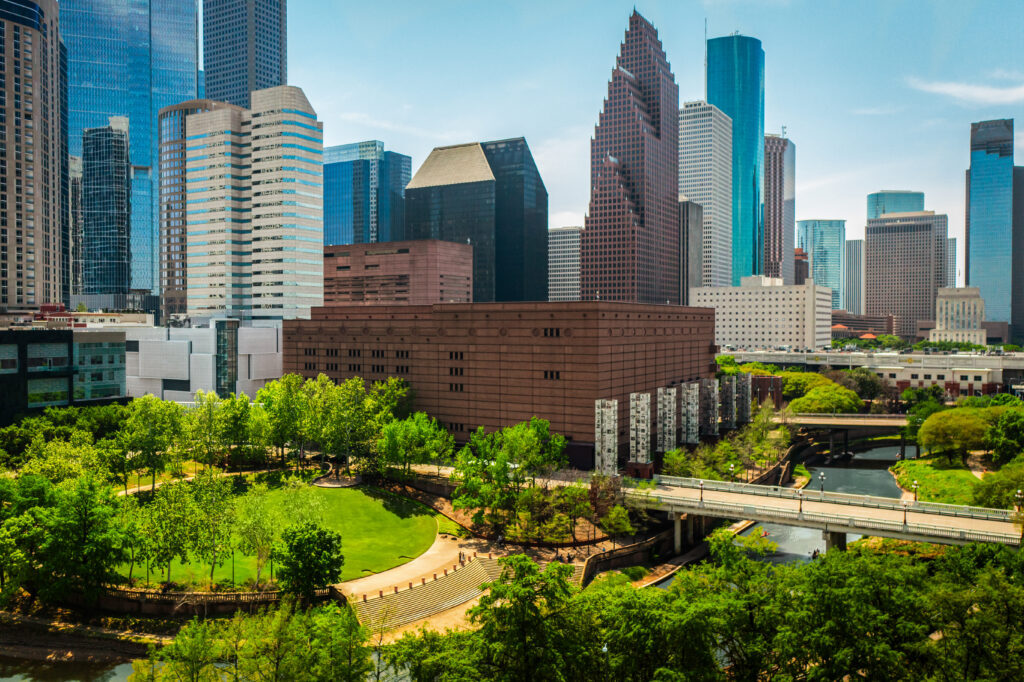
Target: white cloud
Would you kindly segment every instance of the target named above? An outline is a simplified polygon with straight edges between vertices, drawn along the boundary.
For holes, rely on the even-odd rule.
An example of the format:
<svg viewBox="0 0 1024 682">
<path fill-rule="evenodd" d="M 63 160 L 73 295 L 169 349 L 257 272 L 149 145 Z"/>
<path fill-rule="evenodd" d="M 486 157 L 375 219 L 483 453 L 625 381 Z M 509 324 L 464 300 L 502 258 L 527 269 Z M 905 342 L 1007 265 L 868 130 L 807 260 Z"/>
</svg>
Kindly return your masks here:
<svg viewBox="0 0 1024 682">
<path fill-rule="evenodd" d="M 926 81 L 910 76 L 907 80 L 910 87 L 921 91 L 948 96 L 963 102 L 974 104 L 1009 104 L 1024 102 L 1024 83 L 1008 86 L 995 86 L 947 81 Z"/>
<path fill-rule="evenodd" d="M 1020 82 L 1024 81 L 1024 71 L 1012 70 L 997 68 L 988 73 L 988 78 L 995 80 L 1008 80 Z"/>
</svg>

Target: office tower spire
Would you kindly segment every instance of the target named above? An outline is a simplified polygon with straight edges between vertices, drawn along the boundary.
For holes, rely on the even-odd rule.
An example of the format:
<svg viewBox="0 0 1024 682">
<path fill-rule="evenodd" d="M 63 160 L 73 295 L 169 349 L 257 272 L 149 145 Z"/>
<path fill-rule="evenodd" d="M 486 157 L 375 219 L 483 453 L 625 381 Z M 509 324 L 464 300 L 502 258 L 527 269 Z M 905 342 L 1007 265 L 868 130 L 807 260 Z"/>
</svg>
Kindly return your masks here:
<svg viewBox="0 0 1024 682">
<path fill-rule="evenodd" d="M 763 171 L 764 161 L 764 52 L 758 39 L 739 34 L 707 40 L 707 102 L 721 109 L 732 120 L 733 142 L 733 195 L 732 284 L 738 286 L 742 277 L 764 273 Z"/>
<path fill-rule="evenodd" d="M 581 298 L 652 303 L 679 302 L 678 153 L 678 88 L 655 28 L 634 10 L 608 87 L 608 92 L 591 144 L 591 191 L 590 206 L 581 243 Z"/>
</svg>

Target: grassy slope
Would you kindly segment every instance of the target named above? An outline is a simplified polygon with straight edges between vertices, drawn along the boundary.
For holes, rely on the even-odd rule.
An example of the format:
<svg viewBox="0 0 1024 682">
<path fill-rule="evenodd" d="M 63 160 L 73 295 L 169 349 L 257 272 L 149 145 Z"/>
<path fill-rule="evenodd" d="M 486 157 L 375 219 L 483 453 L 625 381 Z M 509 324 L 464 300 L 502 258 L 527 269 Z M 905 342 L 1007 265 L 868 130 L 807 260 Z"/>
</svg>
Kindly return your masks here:
<svg viewBox="0 0 1024 682">
<path fill-rule="evenodd" d="M 916 460 L 905 460 L 894 465 L 892 469 L 896 474 L 899 485 L 905 490 L 911 491 L 915 479 L 919 484 L 919 499 L 923 501 L 968 505 L 972 503 L 972 489 L 979 481 L 969 470 L 958 463 L 950 464 L 945 457 L 924 457 Z"/>
</svg>

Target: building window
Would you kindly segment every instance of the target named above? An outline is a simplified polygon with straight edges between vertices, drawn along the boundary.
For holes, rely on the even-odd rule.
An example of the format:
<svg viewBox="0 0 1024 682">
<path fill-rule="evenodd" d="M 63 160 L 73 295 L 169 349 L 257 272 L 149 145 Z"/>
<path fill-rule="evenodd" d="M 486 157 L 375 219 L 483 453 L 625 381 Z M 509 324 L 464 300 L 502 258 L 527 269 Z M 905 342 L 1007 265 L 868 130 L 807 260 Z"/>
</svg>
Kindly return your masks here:
<svg viewBox="0 0 1024 682">
<path fill-rule="evenodd" d="M 360 372 L 361 370 L 361 365 L 359 364 L 349 364 L 348 367 L 348 371 L 351 372 Z"/>
<path fill-rule="evenodd" d="M 963 382 L 967 382 L 969 379 L 970 378 L 966 375 L 960 375 L 960 381 Z"/>
<path fill-rule="evenodd" d="M 409 366 L 404 365 L 400 365 L 395 367 L 395 374 L 409 374 Z"/>
<path fill-rule="evenodd" d="M 464 384 L 457 384 L 451 383 L 453 384 L 449 384 L 449 392 L 464 392 Z"/>
<path fill-rule="evenodd" d="M 464 353 L 460 351 L 449 351 L 449 360 L 464 360 Z"/>
<path fill-rule="evenodd" d="M 911 379 L 918 379 L 919 377 L 920 376 L 916 373 L 912 373 L 911 375 Z"/>
<path fill-rule="evenodd" d="M 348 357 L 352 358 L 354 357 L 356 358 L 361 357 L 361 350 L 359 349 L 349 349 L 348 352 Z"/>
<path fill-rule="evenodd" d="M 395 359 L 409 359 L 409 350 L 396 350 L 395 353 Z"/>
<path fill-rule="evenodd" d="M 307 370 L 316 370 L 316 363 L 314 362 L 307 362 L 305 363 L 304 364 L 304 369 Z"/>
<path fill-rule="evenodd" d="M 338 371 L 338 363 L 327 363 L 326 366 L 326 370 L 329 371 Z"/>
<path fill-rule="evenodd" d="M 560 328 L 544 328 L 544 333 L 542 334 L 546 337 L 560 337 Z"/>
<path fill-rule="evenodd" d="M 545 380 L 560 380 L 560 371 L 552 370 L 544 370 L 543 374 Z"/>
<path fill-rule="evenodd" d="M 304 351 L 304 355 L 307 356 L 315 356 L 316 354 L 316 349 L 314 348 L 305 348 Z"/>
<path fill-rule="evenodd" d="M 337 357 L 338 355 L 338 350 L 337 348 L 334 348 L 330 349 L 325 349 L 324 354 L 329 357 Z"/>
<path fill-rule="evenodd" d="M 464 368 L 458 367 L 449 367 L 449 376 L 464 376 Z"/>
<path fill-rule="evenodd" d="M 975 375 L 974 377 L 974 381 L 982 381 L 982 376 L 978 375 Z"/>
</svg>

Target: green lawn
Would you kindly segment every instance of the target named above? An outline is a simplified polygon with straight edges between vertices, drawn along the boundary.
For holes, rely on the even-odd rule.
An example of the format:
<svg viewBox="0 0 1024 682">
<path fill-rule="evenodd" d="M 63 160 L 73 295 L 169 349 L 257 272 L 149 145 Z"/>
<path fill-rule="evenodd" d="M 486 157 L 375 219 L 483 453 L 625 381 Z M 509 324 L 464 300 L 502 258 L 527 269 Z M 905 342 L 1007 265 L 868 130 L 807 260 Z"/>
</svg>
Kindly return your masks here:
<svg viewBox="0 0 1024 682">
<path fill-rule="evenodd" d="M 422 504 L 372 487 L 359 486 L 352 488 L 313 488 L 324 502 L 324 525 L 341 533 L 345 563 L 342 577 L 343 581 L 383 571 L 407 562 L 426 551 L 434 542 L 440 523 L 445 531 L 454 532 L 454 523 Z M 195 563 L 183 566 L 175 560 L 171 569 L 171 580 L 178 583 L 190 583 L 206 587 L 210 566 Z M 235 583 L 240 584 L 255 576 L 255 560 L 236 552 L 234 563 Z M 231 582 L 233 563 L 229 560 L 214 572 L 214 582 L 222 584 Z M 281 489 L 271 491 L 271 501 L 280 505 L 286 492 Z M 135 567 L 134 576 L 145 579 L 146 567 Z M 154 582 L 164 579 L 162 574 L 151 576 Z M 263 581 L 268 577 L 269 565 L 264 568 Z"/>
<path fill-rule="evenodd" d="M 919 484 L 918 495 L 920 500 L 924 501 L 968 505 L 972 503 L 974 487 L 980 480 L 966 468 L 957 463 L 952 464 L 944 457 L 933 457 L 900 461 L 892 467 L 902 488 L 909 491 L 913 490 L 913 483 L 916 479 Z"/>
</svg>

